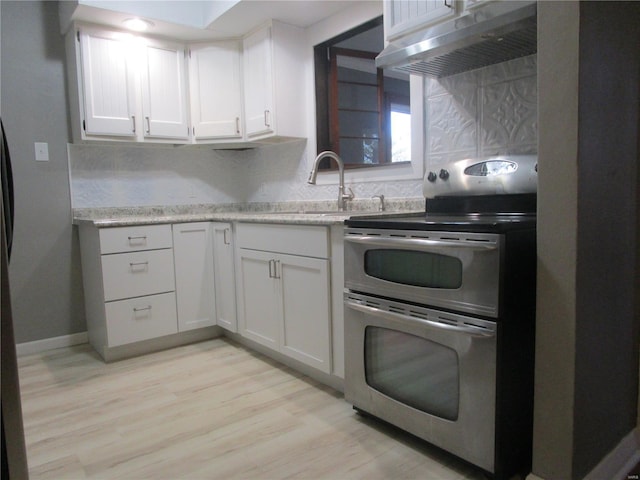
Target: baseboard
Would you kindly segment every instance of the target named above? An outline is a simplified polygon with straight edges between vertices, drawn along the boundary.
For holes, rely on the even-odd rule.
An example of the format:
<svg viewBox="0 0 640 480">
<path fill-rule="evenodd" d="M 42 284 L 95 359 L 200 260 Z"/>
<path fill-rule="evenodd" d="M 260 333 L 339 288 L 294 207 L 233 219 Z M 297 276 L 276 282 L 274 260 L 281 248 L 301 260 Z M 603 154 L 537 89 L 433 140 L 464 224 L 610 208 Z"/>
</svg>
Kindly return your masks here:
<svg viewBox="0 0 640 480">
<path fill-rule="evenodd" d="M 17 357 L 39 353 L 50 350 L 82 344 L 88 343 L 88 332 L 81 332 L 75 334 L 67 335 L 18 344 L 16 346 Z"/>
<path fill-rule="evenodd" d="M 600 480 L 604 479 L 619 480 L 628 480 L 627 476 L 629 472 L 640 460 L 640 434 L 636 428 L 625 437 L 621 441 L 615 448 L 604 457 L 592 471 L 583 478 L 583 480 Z M 546 480 L 531 472 L 526 478 L 526 480 Z"/>
<path fill-rule="evenodd" d="M 625 437 L 621 441 L 617 446 L 602 459 L 599 463 L 583 480 L 588 480 L 615 479 L 626 480 L 629 472 L 640 460 L 640 447 L 638 430 L 634 429 Z"/>
</svg>

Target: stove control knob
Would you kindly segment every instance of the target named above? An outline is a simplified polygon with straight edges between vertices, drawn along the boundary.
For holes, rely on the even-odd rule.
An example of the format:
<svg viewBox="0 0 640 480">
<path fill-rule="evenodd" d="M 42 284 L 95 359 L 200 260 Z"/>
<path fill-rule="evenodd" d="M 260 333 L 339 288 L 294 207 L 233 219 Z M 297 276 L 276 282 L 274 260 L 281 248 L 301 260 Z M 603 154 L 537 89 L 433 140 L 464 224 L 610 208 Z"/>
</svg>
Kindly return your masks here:
<svg viewBox="0 0 640 480">
<path fill-rule="evenodd" d="M 431 182 L 435 182 L 437 179 L 437 174 L 434 172 L 429 172 L 427 178 L 428 181 Z"/>
<path fill-rule="evenodd" d="M 441 169 L 439 173 L 439 177 L 443 180 L 447 180 L 449 177 L 449 173 L 447 170 L 443 169 Z"/>
</svg>

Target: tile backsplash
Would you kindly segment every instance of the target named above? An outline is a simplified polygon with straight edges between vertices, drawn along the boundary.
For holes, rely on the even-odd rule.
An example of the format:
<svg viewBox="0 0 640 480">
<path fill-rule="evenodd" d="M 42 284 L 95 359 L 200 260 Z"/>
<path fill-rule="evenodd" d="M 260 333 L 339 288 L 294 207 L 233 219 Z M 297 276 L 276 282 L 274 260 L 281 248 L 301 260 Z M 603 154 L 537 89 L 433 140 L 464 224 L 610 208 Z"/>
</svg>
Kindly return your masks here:
<svg viewBox="0 0 640 480">
<path fill-rule="evenodd" d="M 425 80 L 426 122 L 426 167 L 434 169 L 448 162 L 470 157 L 482 157 L 500 154 L 537 154 L 537 59 L 536 54 L 507 62 L 445 78 Z"/>
<path fill-rule="evenodd" d="M 181 205 L 328 200 L 338 197 L 336 185 L 307 185 L 310 166 L 309 147 L 305 140 L 247 150 L 216 150 L 203 146 L 139 146 L 122 144 L 106 145 L 79 144 L 68 146 L 72 204 L 73 208 L 119 207 L 161 205 Z M 500 64 L 442 79 L 425 78 L 425 170 L 435 169 L 448 162 L 468 157 L 510 153 L 537 153 L 537 97 L 536 54 Z M 382 180 L 353 184 L 346 182 L 360 200 L 379 194 L 392 198 L 409 198 L 422 197 L 422 180 L 387 181 Z"/>
</svg>

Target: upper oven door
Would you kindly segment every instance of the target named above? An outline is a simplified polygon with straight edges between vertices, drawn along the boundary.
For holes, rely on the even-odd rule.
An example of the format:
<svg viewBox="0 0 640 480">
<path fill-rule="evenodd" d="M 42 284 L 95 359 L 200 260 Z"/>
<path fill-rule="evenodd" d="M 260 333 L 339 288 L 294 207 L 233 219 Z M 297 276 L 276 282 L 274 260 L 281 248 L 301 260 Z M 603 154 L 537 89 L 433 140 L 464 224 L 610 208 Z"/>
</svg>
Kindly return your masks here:
<svg viewBox="0 0 640 480">
<path fill-rule="evenodd" d="M 432 231 L 402 231 L 382 229 L 345 228 L 345 285 L 349 290 L 362 292 L 496 318 L 499 313 L 500 264 L 502 236 L 497 234 Z"/>
</svg>

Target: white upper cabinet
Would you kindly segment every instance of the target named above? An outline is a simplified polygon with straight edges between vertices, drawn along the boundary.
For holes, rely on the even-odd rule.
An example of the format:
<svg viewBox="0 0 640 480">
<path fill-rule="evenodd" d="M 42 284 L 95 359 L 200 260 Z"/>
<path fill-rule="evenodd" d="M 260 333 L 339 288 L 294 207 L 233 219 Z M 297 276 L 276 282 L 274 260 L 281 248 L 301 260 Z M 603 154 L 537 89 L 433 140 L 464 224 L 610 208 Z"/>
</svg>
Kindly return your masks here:
<svg viewBox="0 0 640 480">
<path fill-rule="evenodd" d="M 246 134 L 248 140 L 260 140 L 272 137 L 303 137 L 307 134 L 304 129 L 304 114 L 301 107 L 305 104 L 304 93 L 304 76 L 305 44 L 304 31 L 300 28 L 278 22 L 272 21 L 244 38 L 243 45 L 244 94 L 245 108 Z"/>
<path fill-rule="evenodd" d="M 273 93 L 273 68 L 271 28 L 270 26 L 257 31 L 243 40 L 244 63 L 245 102 L 247 134 L 250 137 L 273 133 L 275 128 L 273 122 L 274 104 Z"/>
<path fill-rule="evenodd" d="M 189 50 L 189 67 L 192 131 L 195 140 L 218 139 L 242 139 L 243 134 L 241 58 L 241 42 L 232 40 L 203 45 L 192 45 Z"/>
<path fill-rule="evenodd" d="M 77 30 L 70 33 L 67 45 L 68 66 L 71 78 L 77 78 L 77 84 L 71 83 L 72 120 L 74 124 L 74 140 L 97 140 L 110 139 L 136 141 L 152 140 L 185 142 L 189 139 L 185 59 L 185 46 L 170 42 L 153 40 L 124 33 L 80 25 Z"/>
<path fill-rule="evenodd" d="M 74 141 L 101 140 L 165 143 L 219 143 L 261 142 L 270 143 L 306 136 L 305 95 L 305 36 L 302 28 L 272 21 L 242 39 L 222 40 L 187 46 L 183 44 L 79 24 L 67 35 L 67 55 L 70 83 L 70 101 Z"/>
<path fill-rule="evenodd" d="M 384 3 L 384 20 L 385 36 L 387 41 L 392 41 L 398 38 L 411 33 L 420 28 L 446 20 L 456 15 L 455 0 L 386 0 Z"/>
<path fill-rule="evenodd" d="M 145 138 L 162 138 L 187 140 L 189 136 L 188 127 L 187 90 L 185 68 L 185 45 L 146 39 L 142 39 L 142 56 L 140 64 L 141 86 L 144 125 L 143 134 Z"/>
<path fill-rule="evenodd" d="M 80 68 L 82 92 L 84 92 L 84 130 L 87 135 L 108 135 L 136 137 L 135 117 L 136 107 L 135 81 L 127 45 L 120 33 L 87 28 L 77 35 L 80 44 L 81 70 Z"/>
</svg>

